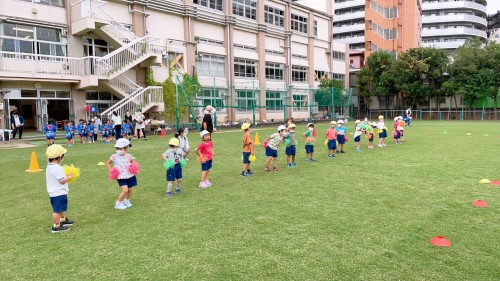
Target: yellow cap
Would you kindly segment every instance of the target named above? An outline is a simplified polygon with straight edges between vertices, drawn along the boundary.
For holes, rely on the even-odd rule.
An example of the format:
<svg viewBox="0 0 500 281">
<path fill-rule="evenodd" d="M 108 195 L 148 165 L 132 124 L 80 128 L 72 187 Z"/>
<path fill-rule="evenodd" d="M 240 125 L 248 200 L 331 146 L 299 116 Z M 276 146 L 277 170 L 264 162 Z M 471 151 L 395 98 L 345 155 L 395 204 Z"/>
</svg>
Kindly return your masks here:
<svg viewBox="0 0 500 281">
<path fill-rule="evenodd" d="M 288 125 L 288 128 L 296 128 L 296 125 L 293 123 L 292 123 Z"/>
<path fill-rule="evenodd" d="M 241 125 L 241 129 L 244 130 L 246 130 L 250 128 L 250 124 L 248 123 L 244 123 Z"/>
<path fill-rule="evenodd" d="M 337 122 L 336 121 L 332 121 L 331 120 L 330 125 L 337 125 Z"/>
<path fill-rule="evenodd" d="M 179 146 L 179 139 L 175 138 L 171 138 L 169 141 L 169 145 L 178 146 Z"/>
<path fill-rule="evenodd" d="M 67 151 L 65 148 L 58 144 L 53 144 L 47 148 L 46 153 L 47 158 L 52 159 L 61 156 L 67 152 Z"/>
<path fill-rule="evenodd" d="M 355 123 L 356 124 L 358 124 L 362 122 L 360 120 L 356 120 Z"/>
<path fill-rule="evenodd" d="M 377 118 L 380 119 L 384 119 L 384 116 L 381 115 Z"/>
</svg>

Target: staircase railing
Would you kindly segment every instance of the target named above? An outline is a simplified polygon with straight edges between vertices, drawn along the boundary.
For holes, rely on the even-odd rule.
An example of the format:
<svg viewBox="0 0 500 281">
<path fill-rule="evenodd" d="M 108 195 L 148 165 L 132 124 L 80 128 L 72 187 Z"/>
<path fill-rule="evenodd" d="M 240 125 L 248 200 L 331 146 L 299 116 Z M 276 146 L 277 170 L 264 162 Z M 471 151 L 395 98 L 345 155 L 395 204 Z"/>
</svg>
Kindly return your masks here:
<svg viewBox="0 0 500 281">
<path fill-rule="evenodd" d="M 136 91 L 142 87 L 138 85 L 134 82 L 122 74 L 112 79 L 108 80 L 108 83 L 121 90 L 129 95 Z"/>
<path fill-rule="evenodd" d="M 148 86 L 150 87 L 140 89 L 115 104 L 101 113 L 101 116 L 106 117 L 110 119 L 113 112 L 116 111 L 119 116 L 124 116 L 127 110 L 133 113 L 139 110 L 141 110 L 148 105 L 152 103 L 163 103 L 163 91 L 162 87 L 156 86 Z"/>
</svg>

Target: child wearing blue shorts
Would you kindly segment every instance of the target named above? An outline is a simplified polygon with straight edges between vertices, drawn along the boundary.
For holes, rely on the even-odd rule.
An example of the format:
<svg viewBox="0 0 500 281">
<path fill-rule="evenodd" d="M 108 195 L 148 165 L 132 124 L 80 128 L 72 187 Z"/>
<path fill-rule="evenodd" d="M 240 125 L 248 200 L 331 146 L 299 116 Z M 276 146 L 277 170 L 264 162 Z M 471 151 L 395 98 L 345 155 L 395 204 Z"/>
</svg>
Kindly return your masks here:
<svg viewBox="0 0 500 281">
<path fill-rule="evenodd" d="M 68 201 L 67 196 L 69 191 L 68 182 L 72 178 L 72 174 L 66 175 L 60 164 L 63 160 L 67 150 L 60 145 L 54 144 L 47 148 L 46 153 L 49 163 L 46 170 L 46 180 L 47 190 L 53 210 L 52 218 L 53 220 L 53 225 L 50 232 L 54 233 L 63 232 L 69 230 L 69 226 L 73 225 L 74 222 L 65 217 L 65 213 L 67 210 Z"/>
<path fill-rule="evenodd" d="M 182 168 L 180 162 L 181 158 L 183 158 L 185 154 L 179 147 L 179 140 L 176 138 L 171 138 L 169 142 L 169 148 L 162 155 L 162 159 L 166 161 L 172 160 L 175 163 L 173 167 L 167 169 L 166 173 L 167 187 L 166 196 L 170 197 L 173 196 L 172 188 L 175 181 L 177 181 L 176 186 L 175 193 L 180 194 L 182 193 L 180 188 L 182 180 Z"/>
<path fill-rule="evenodd" d="M 308 163 L 312 161 L 316 161 L 313 156 L 314 150 L 314 144 L 315 138 L 313 135 L 314 127 L 314 123 L 310 123 L 306 126 L 308 130 L 304 133 L 303 134 L 304 140 L 305 138 L 305 143 L 306 157 L 305 162 Z"/>
<path fill-rule="evenodd" d="M 198 160 L 200 161 L 201 165 L 202 172 L 201 174 L 199 188 L 207 188 L 213 185 L 211 184 L 208 178 L 209 176 L 209 171 L 212 167 L 212 160 L 214 152 L 213 149 L 213 143 L 211 140 L 210 132 L 204 130 L 199 134 L 202 139 L 202 143 L 196 148 L 195 152 L 198 156 Z"/>
<path fill-rule="evenodd" d="M 65 137 L 67 142 L 67 146 L 72 146 L 74 142 L 74 127 L 72 122 L 70 121 L 68 121 L 66 125 L 64 127 L 65 133 Z"/>
<path fill-rule="evenodd" d="M 56 124 L 55 126 L 53 120 L 50 120 L 47 125 L 43 128 L 43 132 L 45 133 L 47 141 L 48 146 L 54 144 L 54 141 L 57 129 L 57 128 Z"/>
<path fill-rule="evenodd" d="M 289 168 L 293 168 L 297 166 L 295 162 L 296 150 L 297 141 L 296 140 L 296 125 L 292 123 L 290 123 L 287 128 L 288 132 L 285 136 L 285 142 L 287 146 L 286 145 L 285 153 L 287 156 L 287 167 Z"/>
<path fill-rule="evenodd" d="M 273 161 L 273 170 L 277 172 L 279 170 L 277 166 L 278 152 L 278 147 L 280 143 L 284 141 L 284 136 L 286 129 L 285 125 L 280 125 L 277 130 L 277 133 L 275 133 L 270 136 L 264 140 L 264 144 L 265 143 L 267 142 L 266 153 L 267 158 L 265 163 L 265 167 L 264 171 L 269 172 L 270 170 L 269 165 L 272 159 Z"/>
<path fill-rule="evenodd" d="M 342 120 L 338 120 L 337 125 L 338 126 L 337 131 L 337 136 L 338 148 L 337 152 L 344 153 L 345 153 L 343 149 L 344 145 L 346 141 L 346 136 L 348 131 L 346 127 L 344 125 L 344 121 Z"/>
<path fill-rule="evenodd" d="M 106 165 L 110 172 L 112 168 L 111 164 L 113 164 L 113 167 L 117 169 L 120 173 L 117 179 L 119 187 L 121 188 L 121 192 L 119 195 L 114 208 L 119 210 L 123 210 L 132 207 L 132 203 L 130 201 L 131 196 L 133 187 L 137 186 L 137 181 L 136 176 L 132 174 L 129 170 L 129 166 L 134 162 L 132 155 L 127 152 L 130 142 L 126 138 L 121 138 L 116 141 L 115 145 L 116 153 L 114 154 L 107 160 Z"/>
</svg>

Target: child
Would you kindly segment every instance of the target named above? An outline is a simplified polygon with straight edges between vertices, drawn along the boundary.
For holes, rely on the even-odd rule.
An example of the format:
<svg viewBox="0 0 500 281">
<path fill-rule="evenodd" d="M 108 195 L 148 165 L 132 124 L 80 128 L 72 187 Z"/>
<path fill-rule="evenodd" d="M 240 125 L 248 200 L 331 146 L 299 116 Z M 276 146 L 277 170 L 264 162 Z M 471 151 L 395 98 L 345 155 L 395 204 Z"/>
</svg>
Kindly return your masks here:
<svg viewBox="0 0 500 281">
<path fill-rule="evenodd" d="M 53 225 L 50 232 L 55 233 L 68 231 L 70 226 L 74 224 L 74 222 L 68 219 L 64 214 L 67 210 L 68 201 L 67 196 L 69 191 L 68 186 L 68 181 L 73 178 L 72 174 L 65 175 L 64 169 L 60 165 L 64 158 L 64 154 L 68 151 L 60 145 L 55 144 L 48 147 L 46 151 L 46 155 L 49 162 L 46 171 L 46 179 L 47 191 L 49 195 L 53 211 L 52 217 L 53 221 Z"/>
<path fill-rule="evenodd" d="M 57 128 L 56 124 L 55 126 L 53 120 L 49 120 L 47 125 L 43 128 L 43 132 L 45 133 L 47 141 L 48 146 L 51 146 L 53 143 L 54 145 L 54 139 L 56 134 Z"/>
<path fill-rule="evenodd" d="M 307 131 L 303 133 L 303 136 L 305 140 L 305 144 L 306 156 L 305 162 L 308 163 L 312 161 L 316 161 L 313 156 L 314 150 L 314 146 L 315 138 L 313 134 L 314 130 L 314 124 L 310 122 L 307 126 Z"/>
<path fill-rule="evenodd" d="M 254 147 L 251 135 L 250 134 L 250 124 L 248 123 L 243 123 L 241 127 L 242 130 L 244 130 L 243 145 L 243 166 L 241 174 L 244 177 L 252 175 L 253 173 L 250 169 L 250 165 L 251 163 L 249 159 L 250 155 L 254 155 Z"/>
<path fill-rule="evenodd" d="M 346 127 L 343 126 L 344 122 L 342 119 L 337 121 L 337 134 L 338 148 L 337 152 L 344 153 L 345 153 L 343 149 L 344 145 L 346 141 L 346 136 L 348 131 Z"/>
<path fill-rule="evenodd" d="M 120 138 L 115 142 L 116 153 L 111 156 L 106 163 L 106 165 L 109 171 L 112 169 L 111 164 L 113 164 L 113 167 L 118 169 L 120 173 L 117 180 L 121 191 L 115 204 L 115 209 L 122 210 L 132 207 L 130 200 L 132 192 L 133 187 L 137 186 L 137 181 L 136 176 L 129 172 L 129 168 L 130 164 L 134 163 L 132 155 L 128 154 L 127 150 L 130 144 L 128 140 L 124 138 Z"/>
<path fill-rule="evenodd" d="M 393 130 L 394 130 L 393 132 L 394 144 L 400 144 L 399 140 L 400 138 L 400 133 L 399 129 L 398 129 L 400 125 L 399 124 L 399 117 L 395 117 L 394 119 Z"/>
<path fill-rule="evenodd" d="M 378 124 L 375 122 L 371 124 L 369 124 L 366 128 L 367 138 L 369 142 L 368 149 L 372 149 L 374 148 L 373 144 L 374 134 L 374 128 L 377 128 Z"/>
<path fill-rule="evenodd" d="M 73 123 L 70 121 L 68 121 L 64 127 L 66 140 L 67 142 L 67 146 L 72 146 L 74 143 L 74 130 Z"/>
<path fill-rule="evenodd" d="M 398 119 L 399 124 L 398 129 L 400 132 L 400 136 L 401 142 L 405 142 L 404 135 L 404 128 L 406 124 L 406 122 L 404 121 L 402 116 L 399 116 L 399 121 Z"/>
<path fill-rule="evenodd" d="M 268 142 L 266 149 L 266 154 L 267 158 L 265 163 L 265 167 L 264 171 L 268 172 L 270 171 L 269 164 L 273 159 L 273 170 L 277 172 L 279 170 L 277 166 L 278 148 L 279 144 L 284 141 L 283 136 L 286 129 L 285 125 L 280 125 L 278 128 L 277 133 L 275 133 L 270 136 L 263 141 L 265 142 L 263 143 Z"/>
<path fill-rule="evenodd" d="M 385 125 L 384 118 L 385 117 L 381 115 L 377 118 L 379 118 L 379 121 L 377 126 L 379 135 L 379 142 L 378 147 L 384 147 L 388 146 L 385 144 L 385 139 L 387 136 L 387 129 Z"/>
<path fill-rule="evenodd" d="M 330 127 L 326 132 L 325 140 L 327 141 L 328 151 L 328 157 L 331 158 L 336 157 L 335 152 L 335 151 L 337 148 L 336 140 L 337 138 L 337 131 L 335 128 L 337 124 L 337 122 L 335 121 L 331 121 L 330 123 Z"/>
<path fill-rule="evenodd" d="M 92 120 L 89 120 L 87 124 L 87 141 L 90 143 L 94 143 L 94 124 Z"/>
<path fill-rule="evenodd" d="M 81 128 L 80 135 L 81 139 L 81 143 L 83 144 L 87 143 L 88 139 L 88 135 L 87 122 L 85 121 L 83 121 Z"/>
<path fill-rule="evenodd" d="M 131 141 L 131 135 L 130 131 L 131 131 L 130 125 L 127 120 L 123 120 L 122 123 L 122 127 L 123 137 L 126 138 L 124 137 L 128 138 L 129 141 Z"/>
<path fill-rule="evenodd" d="M 126 121 L 128 122 L 128 126 L 129 130 L 128 129 L 127 134 L 129 141 L 132 141 L 132 138 L 134 134 L 134 125 L 132 121 Z"/>
<path fill-rule="evenodd" d="M 207 188 L 213 185 L 209 181 L 209 171 L 212 167 L 212 158 L 214 153 L 213 150 L 213 144 L 211 140 L 211 136 L 209 132 L 204 130 L 199 134 L 202 139 L 202 143 L 197 147 L 195 151 L 201 161 L 202 161 L 201 166 L 202 170 L 199 187 L 202 188 Z"/>
<path fill-rule="evenodd" d="M 187 156 L 189 154 L 190 150 L 189 142 L 187 138 L 188 129 L 181 128 L 180 127 L 178 131 L 175 135 L 175 137 L 179 139 L 179 148 L 184 152 L 184 156 L 187 161 Z"/>
<path fill-rule="evenodd" d="M 354 136 L 354 140 L 356 148 L 356 151 L 359 152 L 361 151 L 361 146 L 360 142 L 361 140 L 361 136 L 363 133 L 363 131 L 361 127 L 361 122 L 360 120 L 356 120 L 355 123 L 356 124 Z"/>
<path fill-rule="evenodd" d="M 289 123 L 287 129 L 288 129 L 288 133 L 285 139 L 285 143 L 287 144 L 286 148 L 285 153 L 287 156 L 287 167 L 290 168 L 296 167 L 298 165 L 295 163 L 296 149 L 296 136 L 295 132 L 296 126 L 294 123 Z"/>
<path fill-rule="evenodd" d="M 180 162 L 181 158 L 185 155 L 179 147 L 179 140 L 176 138 L 171 138 L 169 142 L 170 148 L 165 151 L 162 155 L 162 159 L 166 161 L 170 160 L 174 161 L 175 165 L 166 171 L 167 187 L 166 196 L 170 197 L 173 196 L 172 188 L 173 188 L 174 181 L 177 181 L 175 192 L 177 195 L 182 193 L 180 188 L 182 180 L 182 168 Z"/>
<path fill-rule="evenodd" d="M 106 120 L 104 124 L 102 124 L 100 129 L 104 144 L 109 144 L 109 136 L 110 132 L 109 131 L 111 126 L 109 120 Z"/>
</svg>

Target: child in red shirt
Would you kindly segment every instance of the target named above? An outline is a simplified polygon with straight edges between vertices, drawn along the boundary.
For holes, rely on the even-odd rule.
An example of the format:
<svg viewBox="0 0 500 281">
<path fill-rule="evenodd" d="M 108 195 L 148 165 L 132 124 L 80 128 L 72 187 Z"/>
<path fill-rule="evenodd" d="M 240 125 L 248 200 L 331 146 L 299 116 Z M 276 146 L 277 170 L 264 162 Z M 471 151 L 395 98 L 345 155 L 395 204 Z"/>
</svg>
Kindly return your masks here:
<svg viewBox="0 0 500 281">
<path fill-rule="evenodd" d="M 203 130 L 200 134 L 202 139 L 202 143 L 196 148 L 195 152 L 198 156 L 198 158 L 201 163 L 202 172 L 199 187 L 202 188 L 206 188 L 212 186 L 208 179 L 209 171 L 212 167 L 212 158 L 214 153 L 213 150 L 213 142 L 211 141 L 211 137 L 209 131 Z"/>
<path fill-rule="evenodd" d="M 328 156 L 329 158 L 336 157 L 335 152 L 337 148 L 336 140 L 337 136 L 337 131 L 334 127 L 338 124 L 334 121 L 331 121 L 330 123 L 330 127 L 326 132 L 326 137 L 325 141 L 327 141 L 328 149 Z"/>
</svg>

